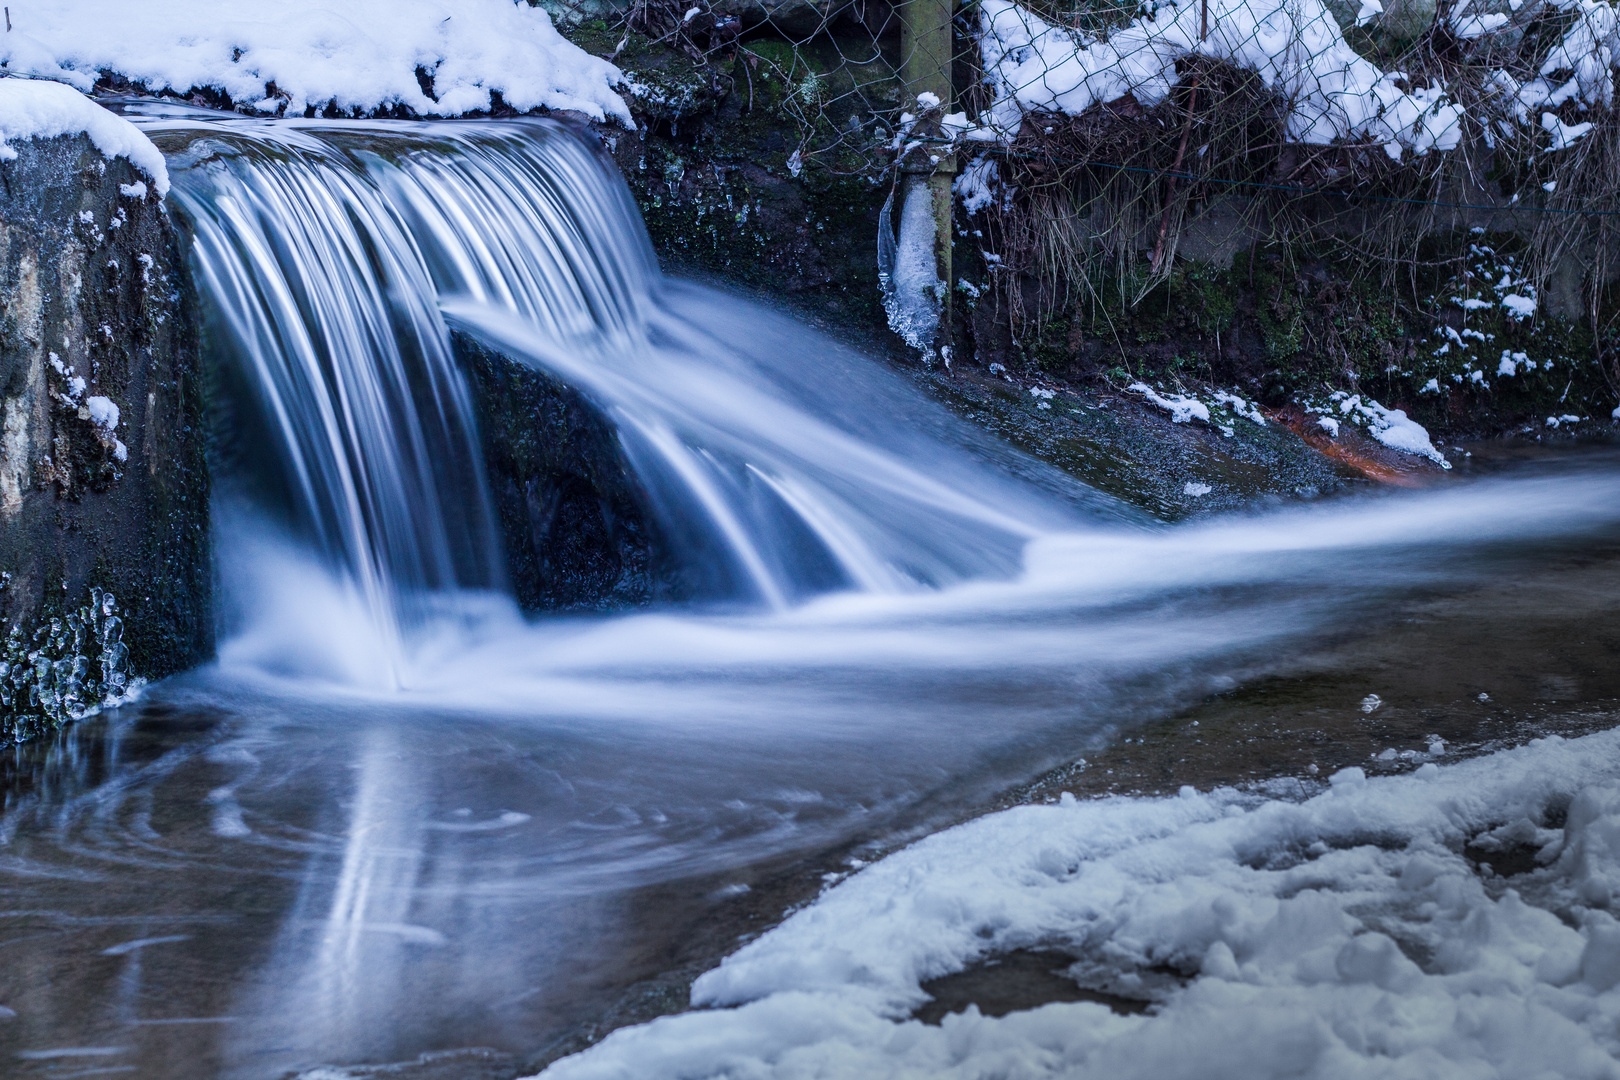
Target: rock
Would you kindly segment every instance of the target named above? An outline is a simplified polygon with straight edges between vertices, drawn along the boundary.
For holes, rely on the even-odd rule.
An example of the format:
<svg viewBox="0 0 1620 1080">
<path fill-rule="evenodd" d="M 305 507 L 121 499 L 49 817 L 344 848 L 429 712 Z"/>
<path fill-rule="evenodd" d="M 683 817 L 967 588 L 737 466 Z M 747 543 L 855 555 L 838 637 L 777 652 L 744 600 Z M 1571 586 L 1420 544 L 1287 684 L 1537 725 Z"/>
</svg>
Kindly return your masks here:
<svg viewBox="0 0 1620 1080">
<path fill-rule="evenodd" d="M 617 433 L 598 408 L 583 395 L 543 373 L 518 364 L 458 332 L 452 340 L 473 392 L 483 443 L 487 475 L 505 549 L 514 595 L 525 611 L 605 610 L 635 606 L 678 592 L 666 576 L 646 498 L 624 458 Z"/>
<path fill-rule="evenodd" d="M 182 257 L 176 234 L 162 203 L 125 159 L 106 160 L 83 135 L 15 143 L 17 159 L 0 165 L 0 619 L 30 636 L 51 618 L 85 608 L 95 587 L 116 596 L 131 673 L 156 678 L 194 665 L 212 654 L 209 498 L 203 390 L 195 322 L 184 298 Z M 30 705 L 0 706 L 0 746 L 32 731 Z"/>
</svg>

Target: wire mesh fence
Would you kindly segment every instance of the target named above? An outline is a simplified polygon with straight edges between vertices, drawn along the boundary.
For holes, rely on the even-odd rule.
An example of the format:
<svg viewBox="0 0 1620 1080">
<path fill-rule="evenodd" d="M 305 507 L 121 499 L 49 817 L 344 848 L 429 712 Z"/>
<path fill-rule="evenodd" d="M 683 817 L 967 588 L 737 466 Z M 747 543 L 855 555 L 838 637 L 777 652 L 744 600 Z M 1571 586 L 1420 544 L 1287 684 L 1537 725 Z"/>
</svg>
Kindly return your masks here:
<svg viewBox="0 0 1620 1080">
<path fill-rule="evenodd" d="M 744 7 L 718 0 L 638 0 L 613 15 L 626 28 L 730 72 L 743 99 L 768 99 L 797 133 L 788 169 L 863 175 L 896 189 L 904 173 L 957 172 L 958 215 L 997 281 L 1034 276 L 1054 304 L 1110 295 L 1133 304 L 1170 273 L 1178 255 L 1202 258 L 1278 242 L 1329 247 L 1393 286 L 1423 271 L 1469 274 L 1469 230 L 1512 235 L 1521 249 L 1514 280 L 1472 283 L 1491 302 L 1534 298 L 1553 274 L 1578 267 L 1579 303 L 1600 340 L 1612 340 L 1615 303 L 1604 295 L 1620 256 L 1620 130 L 1613 105 L 1620 36 L 1614 5 L 1596 0 L 979 0 L 945 10 L 947 47 L 917 28 L 949 0 L 783 0 Z M 1008 286 L 1015 308 L 1028 293 Z"/>
</svg>

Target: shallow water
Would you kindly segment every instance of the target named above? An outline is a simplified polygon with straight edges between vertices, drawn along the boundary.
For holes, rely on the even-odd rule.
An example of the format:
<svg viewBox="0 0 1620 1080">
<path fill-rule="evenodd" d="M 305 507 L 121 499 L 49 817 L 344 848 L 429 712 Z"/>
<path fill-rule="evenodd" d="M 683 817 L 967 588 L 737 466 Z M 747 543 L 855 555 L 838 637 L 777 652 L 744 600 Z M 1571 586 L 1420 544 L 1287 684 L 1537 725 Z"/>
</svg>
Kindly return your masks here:
<svg viewBox="0 0 1620 1080">
<path fill-rule="evenodd" d="M 610 1023 L 680 1005 L 680 979 L 812 892 L 822 871 L 970 815 L 1003 792 L 1174 711 L 1372 640 L 1428 602 L 1459 605 L 1555 562 L 1588 583 L 1601 611 L 1616 609 L 1612 548 L 1620 533 L 1620 459 L 1600 454 L 1537 462 L 1406 492 L 1165 527 L 957 422 L 881 365 L 771 313 L 699 287 L 661 282 L 624 191 L 575 136 L 556 125 L 276 124 L 188 117 L 153 122 L 198 240 L 194 250 L 223 382 L 241 416 L 223 455 L 218 535 L 226 624 L 218 664 L 152 688 L 142 703 L 7 753 L 0 818 L 0 1008 L 0 1052 L 11 1076 L 271 1077 L 328 1064 L 395 1062 L 476 1045 L 511 1057 L 439 1062 L 440 1075 L 509 1075 Z M 700 583 L 686 605 L 617 615 L 524 619 L 504 595 L 465 399 L 449 342 L 452 323 L 582 388 L 613 423 L 674 554 Z M 1555 591 L 1512 610 L 1572 628 Z M 1417 643 L 1445 667 L 1453 630 Z"/>
<path fill-rule="evenodd" d="M 1503 583 L 1557 570 L 1560 585 L 1516 597 L 1511 618 L 1579 633 L 1596 611 L 1620 609 L 1613 542 L 1620 537 L 1620 468 L 1603 458 L 1557 463 L 1437 490 L 1151 532 L 1125 527 L 1046 536 L 1033 543 L 1020 576 L 907 595 L 834 594 L 786 612 L 669 612 L 525 622 L 491 597 L 474 597 L 410 645 L 411 687 L 390 691 L 268 670 L 239 638 L 216 667 L 155 687 L 143 704 L 15 752 L 0 822 L 0 1003 L 18 1013 L 1 1028 L 16 1076 L 110 1067 L 147 1077 L 270 1077 L 317 1064 L 397 1061 L 467 1045 L 533 1055 L 597 1017 L 632 983 L 672 966 L 684 939 L 727 912 L 744 885 L 769 869 L 859 842 L 881 845 L 963 816 L 1001 790 L 1184 704 L 1289 671 L 1298 657 L 1349 656 L 1402 632 L 1434 657 L 1434 693 L 1463 662 L 1447 644 L 1482 632 L 1469 617 L 1470 596 L 1499 598 L 1479 611 L 1503 620 Z M 288 581 L 313 603 L 322 573 L 285 554 Z M 1450 613 L 1414 639 L 1408 621 L 1438 604 Z M 1557 650 L 1556 628 L 1524 647 Z M 1584 589 L 1589 602 L 1572 610 L 1569 589 Z M 1529 655 L 1524 668 L 1558 670 Z"/>
</svg>

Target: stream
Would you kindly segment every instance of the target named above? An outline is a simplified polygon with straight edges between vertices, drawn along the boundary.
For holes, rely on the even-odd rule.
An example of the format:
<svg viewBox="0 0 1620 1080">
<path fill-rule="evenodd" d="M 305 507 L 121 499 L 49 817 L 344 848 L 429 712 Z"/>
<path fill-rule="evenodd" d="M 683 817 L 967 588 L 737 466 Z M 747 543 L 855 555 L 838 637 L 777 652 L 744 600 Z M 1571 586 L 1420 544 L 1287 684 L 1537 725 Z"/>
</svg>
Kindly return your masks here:
<svg viewBox="0 0 1620 1080">
<path fill-rule="evenodd" d="M 0 775 L 0 1007 L 7 1075 L 261 1078 L 421 1058 L 422 1076 L 511 1076 L 583 1041 L 615 1014 L 634 1019 L 681 1005 L 679 983 L 814 893 L 819 876 L 975 814 L 1005 792 L 1202 703 L 1399 642 L 1411 709 L 1472 695 L 1483 637 L 1557 713 L 1613 702 L 1608 640 L 1585 635 L 1620 609 L 1620 458 L 1604 451 L 1512 462 L 1435 485 L 1167 526 L 959 423 L 885 366 L 778 314 L 701 286 L 662 279 L 628 193 L 584 137 L 551 120 L 428 124 L 229 121 L 168 109 L 140 121 L 168 155 L 232 423 L 220 455 L 217 536 L 224 604 L 218 662 L 150 688 L 140 702 L 16 750 Z M 683 598 L 639 611 L 525 617 L 510 598 L 453 330 L 581 390 L 610 421 L 689 587 Z M 1334 708 L 1353 726 L 1362 686 L 1351 679 L 1308 684 L 1290 709 Z"/>
</svg>

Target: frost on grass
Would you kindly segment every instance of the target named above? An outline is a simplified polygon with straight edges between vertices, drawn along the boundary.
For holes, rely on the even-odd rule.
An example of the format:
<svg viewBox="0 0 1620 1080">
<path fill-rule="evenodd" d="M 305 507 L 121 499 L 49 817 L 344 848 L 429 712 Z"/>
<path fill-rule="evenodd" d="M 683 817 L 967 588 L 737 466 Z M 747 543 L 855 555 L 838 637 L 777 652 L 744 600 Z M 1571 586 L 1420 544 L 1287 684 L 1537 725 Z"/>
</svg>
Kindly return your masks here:
<svg viewBox="0 0 1620 1080">
<path fill-rule="evenodd" d="M 151 178 L 158 196 L 166 195 L 170 183 L 163 156 L 153 143 L 130 122 L 98 106 L 73 88 L 49 81 L 0 78 L 0 161 L 16 160 L 17 152 L 11 142 L 84 134 L 107 159 L 123 157 Z M 147 193 L 144 182 L 120 187 L 125 195 L 132 195 L 138 186 L 141 198 Z"/>
<path fill-rule="evenodd" d="M 853 875 L 697 980 L 691 994 L 698 1011 L 623 1030 L 547 1070 L 548 1080 L 859 1077 L 1030 1080 L 1060 1076 L 1129 1080 L 1408 1077 L 1614 1077 L 1620 1009 L 1620 731 L 1573 740 L 1547 739 L 1485 758 L 1379 779 L 1347 768 L 1326 784 L 1297 784 L 1299 801 L 1221 790 L 1162 798 L 1117 798 L 1012 809 L 939 833 Z M 1146 1015 L 1117 1015 L 1098 1003 L 1065 1001 L 992 1019 L 971 1008 L 933 1027 L 907 1017 L 926 1000 L 922 983 L 1016 949 L 1056 949 L 1081 959 L 1069 972 L 1087 985 L 1157 1003 Z M 1505 855 L 1532 869 L 1505 879 L 1481 868 Z M 1186 981 L 1153 977 L 1167 968 Z"/>
<path fill-rule="evenodd" d="M 542 107 L 631 122 L 626 105 L 613 88 L 623 79 L 617 67 L 578 48 L 558 34 L 545 10 L 509 0 L 460 0 L 451 6 L 427 0 L 292 0 L 272 7 L 222 4 L 209 0 L 170 0 L 164 3 L 131 3 L 124 0 L 56 0 L 11 8 L 13 31 L 0 37 L 0 60 L 11 70 L 57 78 L 88 91 L 102 71 L 114 72 L 152 91 L 213 88 L 258 111 L 302 114 L 306 108 L 371 111 L 403 104 L 421 115 L 452 116 L 491 108 L 493 93 L 519 112 Z"/>
</svg>

